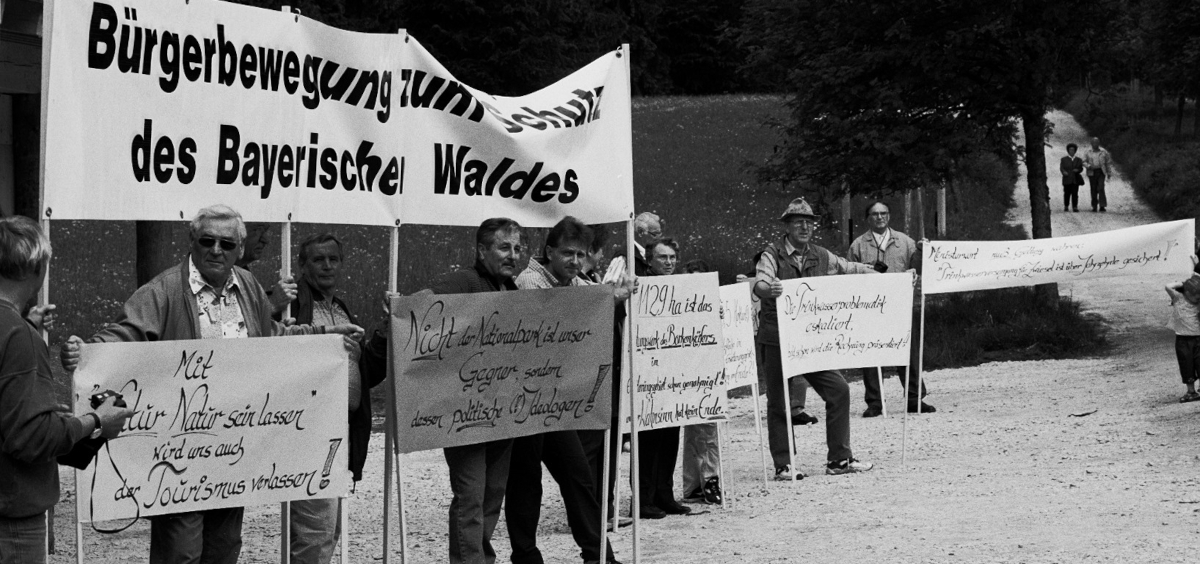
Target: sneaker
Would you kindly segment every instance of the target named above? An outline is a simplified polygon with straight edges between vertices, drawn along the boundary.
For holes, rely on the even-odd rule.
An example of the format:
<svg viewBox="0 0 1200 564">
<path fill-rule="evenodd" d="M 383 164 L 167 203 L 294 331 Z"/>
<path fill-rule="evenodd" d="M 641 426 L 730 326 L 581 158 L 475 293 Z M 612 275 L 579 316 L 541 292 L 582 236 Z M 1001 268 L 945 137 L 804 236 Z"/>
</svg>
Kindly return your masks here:
<svg viewBox="0 0 1200 564">
<path fill-rule="evenodd" d="M 719 483 L 719 477 L 712 477 L 705 481 L 703 489 L 703 502 L 710 504 L 722 504 L 722 494 Z"/>
<path fill-rule="evenodd" d="M 704 487 L 700 487 L 688 493 L 684 496 L 683 501 L 693 503 L 703 503 L 705 499 L 705 494 Z"/>
<path fill-rule="evenodd" d="M 796 480 L 803 480 L 806 476 L 800 472 L 792 472 L 790 465 L 784 465 L 786 466 L 776 468 L 775 481 L 792 481 L 794 475 Z"/>
<path fill-rule="evenodd" d="M 792 425 L 795 426 L 799 425 L 799 426 L 818 423 L 818 418 L 810 415 L 803 411 L 802 411 L 792 415 Z"/>
<path fill-rule="evenodd" d="M 853 458 L 840 461 L 828 463 L 826 473 L 829 475 L 838 475 L 863 472 L 869 471 L 873 468 L 873 464 L 859 461 Z"/>
</svg>

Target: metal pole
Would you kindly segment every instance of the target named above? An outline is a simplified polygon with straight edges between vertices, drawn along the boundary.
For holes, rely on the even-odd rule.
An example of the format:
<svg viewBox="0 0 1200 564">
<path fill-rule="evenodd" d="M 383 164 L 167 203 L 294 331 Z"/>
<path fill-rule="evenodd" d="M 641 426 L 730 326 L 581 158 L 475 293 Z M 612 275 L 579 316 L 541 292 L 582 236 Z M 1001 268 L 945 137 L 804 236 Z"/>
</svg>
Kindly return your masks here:
<svg viewBox="0 0 1200 564">
<path fill-rule="evenodd" d="M 628 351 L 630 374 L 629 406 L 631 439 L 631 469 L 630 467 L 632 497 L 631 512 L 633 519 L 633 564 L 640 562 L 640 509 L 639 448 L 637 417 L 634 411 L 637 399 L 636 388 L 636 375 L 632 369 L 634 354 L 632 328 L 632 319 L 638 308 L 628 306 L 628 314 L 625 319 L 624 332 L 625 347 Z M 626 246 L 627 250 L 626 265 L 626 275 L 632 279 L 634 275 L 634 267 L 637 249 L 634 245 L 634 222 L 632 218 L 627 223 Z M 638 300 L 642 299 L 639 292 Z"/>
<path fill-rule="evenodd" d="M 280 524 L 281 528 L 280 563 L 285 564 L 290 564 L 290 502 L 281 502 Z M 289 213 L 287 221 L 281 225 L 281 261 L 280 278 L 286 278 L 291 275 L 291 213 Z M 291 307 L 289 302 L 282 315 L 285 319 L 291 317 Z M 283 9 L 287 11 L 286 5 Z"/>
</svg>

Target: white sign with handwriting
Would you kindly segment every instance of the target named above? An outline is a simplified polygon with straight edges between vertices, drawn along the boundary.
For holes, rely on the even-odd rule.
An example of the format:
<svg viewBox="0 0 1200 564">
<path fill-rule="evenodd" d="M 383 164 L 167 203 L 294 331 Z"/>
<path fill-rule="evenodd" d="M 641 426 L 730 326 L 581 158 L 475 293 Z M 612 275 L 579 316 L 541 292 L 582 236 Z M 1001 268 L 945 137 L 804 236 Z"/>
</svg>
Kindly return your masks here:
<svg viewBox="0 0 1200 564">
<path fill-rule="evenodd" d="M 726 387 L 731 390 L 739 387 L 751 385 L 757 381 L 757 369 L 754 328 L 754 320 L 755 312 L 751 295 L 751 283 L 742 282 L 719 287 L 722 305 L 722 332 L 724 348 Z"/>
<path fill-rule="evenodd" d="M 913 274 L 906 273 L 828 276 L 783 280 L 783 293 L 776 301 L 779 325 L 783 371 L 786 376 L 829 370 L 878 366 L 906 366 L 909 361 L 913 296 Z"/>
<path fill-rule="evenodd" d="M 398 419 L 395 423 L 401 453 L 465 445 L 568 429 L 604 429 L 610 427 L 612 382 L 613 294 L 610 286 L 597 286 L 448 295 L 423 294 L 392 299 L 391 348 L 396 385 Z"/>
<path fill-rule="evenodd" d="M 644 277 L 639 280 L 639 290 L 634 296 L 634 349 L 632 367 L 636 398 L 632 409 L 638 430 L 665 428 L 726 420 L 727 406 L 724 351 L 720 313 L 721 300 L 717 273 Z"/>
<path fill-rule="evenodd" d="M 1117 276 L 1152 275 L 1168 275 L 1186 277 L 1192 268 L 1190 257 L 1193 251 L 1195 233 L 1194 218 L 1084 235 L 1019 241 L 930 241 L 925 245 L 922 266 L 922 289 L 927 294 L 933 294 L 1024 286 Z"/>
<path fill-rule="evenodd" d="M 90 397 L 99 391 L 115 390 L 135 412 L 117 439 L 109 440 L 86 470 L 78 475 L 78 521 L 87 522 L 134 518 L 191 511 L 347 495 L 352 479 L 347 463 L 348 355 L 340 335 L 85 344 L 75 378 L 75 413 L 91 412 Z"/>
</svg>

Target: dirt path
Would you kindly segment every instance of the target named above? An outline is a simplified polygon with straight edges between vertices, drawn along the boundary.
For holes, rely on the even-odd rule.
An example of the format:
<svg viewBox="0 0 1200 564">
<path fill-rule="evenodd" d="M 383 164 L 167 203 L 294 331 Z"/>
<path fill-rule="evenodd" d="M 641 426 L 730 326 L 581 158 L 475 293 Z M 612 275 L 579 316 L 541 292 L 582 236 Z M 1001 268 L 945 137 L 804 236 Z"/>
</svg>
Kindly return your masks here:
<svg viewBox="0 0 1200 564">
<path fill-rule="evenodd" d="M 734 414 L 725 451 L 728 506 L 700 515 L 645 522 L 642 531 L 642 561 L 659 563 L 906 562 L 1192 562 L 1195 535 L 1200 532 L 1200 453 L 1195 444 L 1200 425 L 1200 404 L 1176 404 L 1181 391 L 1169 331 L 1161 327 L 1167 306 L 1160 279 L 1109 279 L 1061 286 L 1112 323 L 1112 349 L 1107 356 L 1076 360 L 994 363 L 972 368 L 930 372 L 928 378 L 937 413 L 908 419 L 907 464 L 901 465 L 902 417 L 851 420 L 855 456 L 877 463 L 874 472 L 846 477 L 823 476 L 824 428 L 805 427 L 798 431 L 799 464 L 811 477 L 797 484 L 771 482 L 763 492 L 749 397 L 730 402 Z M 449 489 L 441 454 L 429 452 L 403 457 L 412 563 L 445 562 Z M 351 562 L 373 562 L 381 556 L 382 437 L 376 435 L 365 476 L 351 502 Z M 1055 235 L 1095 232 L 1156 221 L 1118 176 L 1108 187 L 1109 213 L 1054 214 Z M 578 562 L 555 485 L 547 477 L 541 541 L 548 562 Z M 242 562 L 277 562 L 277 507 L 248 508 Z M 86 544 L 94 562 L 145 561 L 148 526 L 142 524 L 113 537 L 88 532 Z M 1055 163 L 1069 140 L 1082 145 L 1085 134 L 1067 115 L 1055 113 L 1056 133 L 1048 157 Z M 64 553 L 53 561 L 70 562 L 74 543 L 66 518 L 59 520 L 58 534 Z M 621 561 L 632 561 L 630 529 L 611 536 Z M 1013 220 L 1028 223 L 1028 194 L 1020 185 Z M 509 562 L 503 519 L 497 534 L 498 562 Z M 889 381 L 884 389 L 890 406 L 901 405 L 900 387 Z M 855 415 L 863 409 L 861 383 L 852 383 Z M 1061 205 L 1061 191 L 1052 173 L 1052 202 Z M 810 402 L 809 410 L 824 419 L 821 404 Z"/>
</svg>

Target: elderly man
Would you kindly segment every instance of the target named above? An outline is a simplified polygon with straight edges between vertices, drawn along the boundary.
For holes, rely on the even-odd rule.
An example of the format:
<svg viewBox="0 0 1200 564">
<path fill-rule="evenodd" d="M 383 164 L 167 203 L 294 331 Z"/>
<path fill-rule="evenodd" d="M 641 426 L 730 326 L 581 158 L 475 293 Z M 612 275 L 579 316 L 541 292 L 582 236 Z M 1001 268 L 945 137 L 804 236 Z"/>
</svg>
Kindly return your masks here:
<svg viewBox="0 0 1200 564">
<path fill-rule="evenodd" d="M 113 342 L 247 338 L 320 333 L 340 333 L 356 340 L 362 334 L 362 329 L 352 323 L 319 328 L 308 325 L 285 326 L 271 319 L 273 308 L 264 290 L 250 272 L 234 265 L 242 252 L 246 231 L 241 215 L 226 205 L 214 205 L 199 211 L 190 223 L 190 253 L 181 263 L 166 270 L 134 292 L 115 321 L 93 336 L 88 342 Z M 235 564 L 240 556 L 243 507 L 188 512 L 151 517 L 150 563 L 155 564 L 179 564 L 190 563 Z M 62 348 L 63 367 L 72 371 L 78 364 L 81 340 L 72 335 Z"/>
<path fill-rule="evenodd" d="M 1084 165 L 1087 171 L 1091 196 L 1092 211 L 1106 212 L 1107 201 L 1105 191 L 1105 179 L 1112 176 L 1112 162 L 1109 152 L 1100 146 L 1100 141 L 1099 137 L 1092 137 L 1091 142 L 1091 148 L 1084 154 Z"/>
<path fill-rule="evenodd" d="M 634 220 L 634 271 L 636 276 L 644 276 L 648 274 L 650 267 L 645 253 L 648 247 L 662 237 L 662 221 L 657 214 L 644 212 L 637 215 Z M 604 282 L 611 283 L 626 271 L 628 250 L 615 254 L 604 277 Z"/>
<path fill-rule="evenodd" d="M 876 201 L 867 208 L 865 214 L 870 229 L 852 242 L 849 249 L 849 261 L 870 264 L 879 272 L 917 272 L 917 261 L 921 260 L 917 243 L 905 234 L 889 228 L 890 209 L 884 202 Z M 920 322 L 921 305 L 919 287 L 915 290 L 911 331 L 910 364 L 908 368 L 898 367 L 901 386 L 907 386 L 908 412 L 913 413 L 936 412 L 935 407 L 921 403 L 926 394 L 920 375 L 918 360 L 921 327 Z M 875 417 L 882 414 L 882 399 L 880 385 L 881 372 L 879 368 L 865 368 L 862 372 L 867 407 L 862 417 Z M 912 382 L 905 382 L 906 374 L 911 374 Z"/>
<path fill-rule="evenodd" d="M 495 552 L 491 544 L 492 535 L 497 524 L 507 485 L 513 439 L 504 439 L 483 443 L 445 448 L 444 455 L 448 466 L 452 497 L 449 509 L 449 559 L 452 564 L 494 564 Z M 511 291 L 518 289 L 513 280 L 525 249 L 521 225 L 507 218 L 491 218 L 482 223 L 476 233 L 476 261 L 472 269 L 450 273 L 432 287 L 435 294 L 452 294 Z"/>
<path fill-rule="evenodd" d="M 63 410 L 56 396 L 48 349 L 38 332 L 20 313 L 20 308 L 38 294 L 46 275 L 52 252 L 49 240 L 34 221 L 22 216 L 0 218 L 0 564 L 42 563 L 46 561 L 47 512 L 59 501 L 59 478 L 57 457 L 67 453 L 84 438 L 116 437 L 133 410 L 114 406 L 115 398 L 110 398 L 94 410 L 77 417 Z"/>
<path fill-rule="evenodd" d="M 601 533 L 599 493 L 582 439 L 587 434 L 591 443 L 598 442 L 590 435 L 599 434 L 601 446 L 604 431 L 557 431 L 518 438 L 513 441 L 512 460 L 507 483 L 508 490 L 505 511 L 514 564 L 543 564 L 544 560 L 536 544 L 536 533 L 541 507 L 541 466 L 543 462 L 559 486 L 567 513 L 568 524 L 585 563 L 600 563 L 599 546 Z M 593 284 L 578 276 L 586 261 L 594 237 L 591 229 L 569 215 L 553 227 L 547 235 L 543 257 L 533 259 L 516 280 L 517 287 L 524 290 L 587 286 Z M 616 288 L 616 299 L 623 300 L 629 296 L 630 284 L 622 284 Z M 617 564 L 609 545 L 605 561 Z"/>
<path fill-rule="evenodd" d="M 783 292 L 782 280 L 851 273 L 875 273 L 871 266 L 847 261 L 810 242 L 817 219 L 808 203 L 802 198 L 795 198 L 779 218 L 786 225 L 786 236 L 766 247 L 757 266 L 753 291 L 761 300 L 759 331 L 756 338 L 758 354 L 767 384 L 768 408 L 768 435 L 771 453 L 776 469 L 775 480 L 801 479 L 805 476 L 791 467 L 791 446 L 786 421 L 786 410 L 776 300 Z M 826 403 L 826 427 L 828 451 L 826 473 L 832 475 L 868 471 L 873 465 L 854 459 L 850 446 L 850 398 L 848 385 L 838 371 L 822 371 L 801 375 Z"/>
<path fill-rule="evenodd" d="M 318 326 L 357 325 L 357 321 L 346 304 L 338 295 L 344 251 L 342 242 L 330 232 L 308 236 L 299 245 L 298 263 L 301 273 L 297 281 L 296 297 L 291 303 L 291 313 L 297 323 Z M 353 342 L 350 350 L 348 407 L 349 433 L 348 464 L 355 482 L 360 481 L 365 463 L 372 422 L 370 390 L 385 379 L 387 372 L 387 342 L 383 335 L 378 334 L 362 348 Z M 326 564 L 331 562 L 340 528 L 340 504 L 338 499 L 312 499 L 290 503 L 290 540 L 291 560 L 292 564 Z"/>
</svg>

